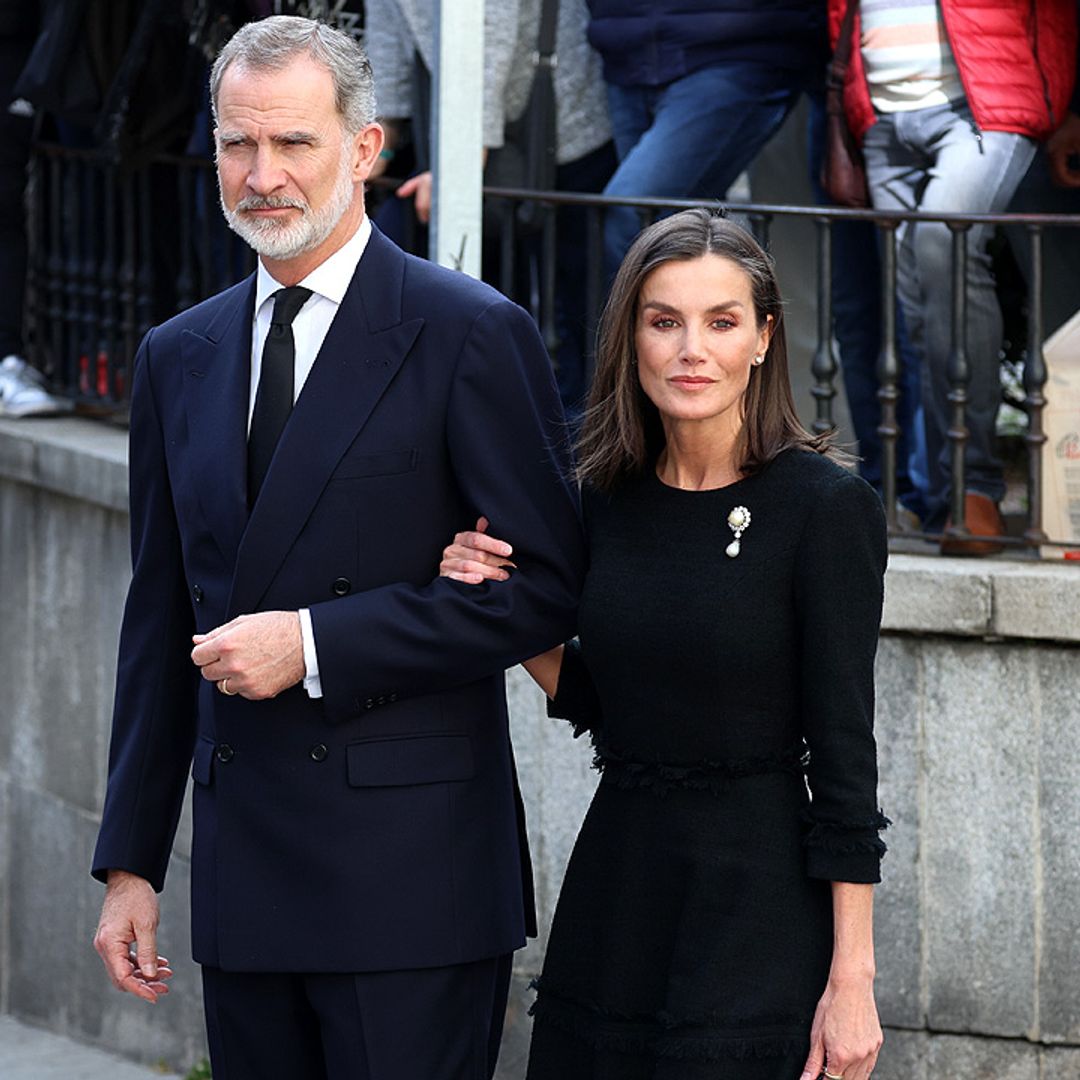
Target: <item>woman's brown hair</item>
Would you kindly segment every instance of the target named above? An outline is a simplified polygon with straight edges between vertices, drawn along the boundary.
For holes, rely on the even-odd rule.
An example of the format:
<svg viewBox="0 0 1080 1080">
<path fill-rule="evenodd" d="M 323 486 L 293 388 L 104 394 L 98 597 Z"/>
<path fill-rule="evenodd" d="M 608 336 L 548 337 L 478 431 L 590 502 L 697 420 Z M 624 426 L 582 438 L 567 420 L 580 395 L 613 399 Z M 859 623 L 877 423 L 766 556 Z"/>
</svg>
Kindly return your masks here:
<svg viewBox="0 0 1080 1080">
<path fill-rule="evenodd" d="M 640 472 L 663 449 L 664 439 L 658 411 L 642 390 L 638 379 L 635 337 L 640 291 L 647 276 L 664 263 L 712 254 L 731 260 L 748 276 L 758 328 L 771 316 L 773 328 L 763 365 L 752 367 L 743 403 L 744 421 L 736 448 L 743 476 L 759 470 L 784 450 L 795 446 L 823 454 L 829 447 L 829 436 L 808 433 L 798 419 L 790 386 L 782 303 L 771 259 L 749 233 L 734 222 L 703 209 L 691 209 L 663 218 L 644 230 L 633 243 L 617 273 L 600 321 L 596 369 L 578 447 L 578 476 L 581 481 L 602 490 L 610 490 L 623 478 Z"/>
</svg>

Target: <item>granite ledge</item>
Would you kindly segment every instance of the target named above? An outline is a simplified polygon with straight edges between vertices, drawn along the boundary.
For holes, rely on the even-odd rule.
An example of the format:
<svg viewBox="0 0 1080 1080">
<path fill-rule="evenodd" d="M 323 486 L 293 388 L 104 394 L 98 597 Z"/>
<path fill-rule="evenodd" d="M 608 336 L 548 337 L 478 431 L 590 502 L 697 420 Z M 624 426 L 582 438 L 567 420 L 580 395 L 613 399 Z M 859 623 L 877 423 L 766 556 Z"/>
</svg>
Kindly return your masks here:
<svg viewBox="0 0 1080 1080">
<path fill-rule="evenodd" d="M 895 553 L 889 559 L 882 630 L 889 633 L 943 634 L 966 637 L 1013 638 L 1080 644 L 1080 562 L 1040 562 L 1011 559 L 963 560 Z M 0 420 L 0 476 L 121 512 L 127 512 L 127 433 L 94 419 L 71 417 L 58 419 Z"/>
<path fill-rule="evenodd" d="M 894 554 L 890 557 L 886 584 L 882 631 L 897 633 L 930 633 L 983 638 L 1013 638 L 1080 643 L 1080 563 L 1019 561 L 1011 559 L 956 560 L 930 556 Z"/>
<path fill-rule="evenodd" d="M 40 488 L 116 511 L 126 512 L 128 508 L 127 479 L 127 432 L 105 423 L 81 417 L 0 420 L 0 477 Z"/>
</svg>

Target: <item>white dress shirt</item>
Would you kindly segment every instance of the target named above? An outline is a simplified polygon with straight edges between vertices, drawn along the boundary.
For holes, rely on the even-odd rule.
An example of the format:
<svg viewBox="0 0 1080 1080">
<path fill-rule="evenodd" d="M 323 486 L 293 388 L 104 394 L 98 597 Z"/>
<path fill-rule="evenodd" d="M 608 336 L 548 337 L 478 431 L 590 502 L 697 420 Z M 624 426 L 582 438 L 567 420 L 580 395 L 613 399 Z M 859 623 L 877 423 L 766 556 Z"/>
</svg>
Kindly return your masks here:
<svg viewBox="0 0 1080 1080">
<path fill-rule="evenodd" d="M 358 229 L 345 244 L 298 283 L 313 293 L 297 315 L 292 325 L 295 349 L 294 386 L 294 404 L 299 396 L 357 268 L 371 234 L 370 220 L 365 214 Z M 263 347 L 269 331 L 273 309 L 272 295 L 284 286 L 276 281 L 260 260 L 258 264 L 253 328 L 248 419 L 249 432 L 261 373 Z M 304 688 L 313 699 L 322 696 L 316 648 L 309 609 L 299 610 L 305 665 Z"/>
</svg>

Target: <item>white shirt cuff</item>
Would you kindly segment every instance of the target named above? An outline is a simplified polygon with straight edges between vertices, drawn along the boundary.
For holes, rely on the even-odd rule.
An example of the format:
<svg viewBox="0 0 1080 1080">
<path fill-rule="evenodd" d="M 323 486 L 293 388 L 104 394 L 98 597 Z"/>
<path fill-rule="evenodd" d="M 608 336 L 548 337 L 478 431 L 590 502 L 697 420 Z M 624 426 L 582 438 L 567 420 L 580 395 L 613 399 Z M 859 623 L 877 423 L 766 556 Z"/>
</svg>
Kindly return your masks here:
<svg viewBox="0 0 1080 1080">
<path fill-rule="evenodd" d="M 303 688 L 311 698 L 319 698 L 323 697 L 318 665 L 318 660 L 312 623 L 309 609 L 304 608 L 299 610 L 305 667 L 305 675 L 303 681 Z"/>
</svg>

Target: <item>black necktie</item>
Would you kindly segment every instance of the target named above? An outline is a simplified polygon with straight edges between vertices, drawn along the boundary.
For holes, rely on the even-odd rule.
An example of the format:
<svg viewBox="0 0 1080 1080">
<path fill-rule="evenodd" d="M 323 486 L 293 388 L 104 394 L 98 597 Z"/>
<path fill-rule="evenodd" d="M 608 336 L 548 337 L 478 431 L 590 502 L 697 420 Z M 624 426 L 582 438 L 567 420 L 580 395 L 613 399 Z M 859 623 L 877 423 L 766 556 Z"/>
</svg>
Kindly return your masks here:
<svg viewBox="0 0 1080 1080">
<path fill-rule="evenodd" d="M 261 371 L 248 442 L 248 504 L 254 505 L 283 429 L 293 407 L 295 350 L 292 322 L 312 293 L 310 289 L 294 286 L 274 292 L 274 307 L 268 334 L 263 349 Z"/>
</svg>

